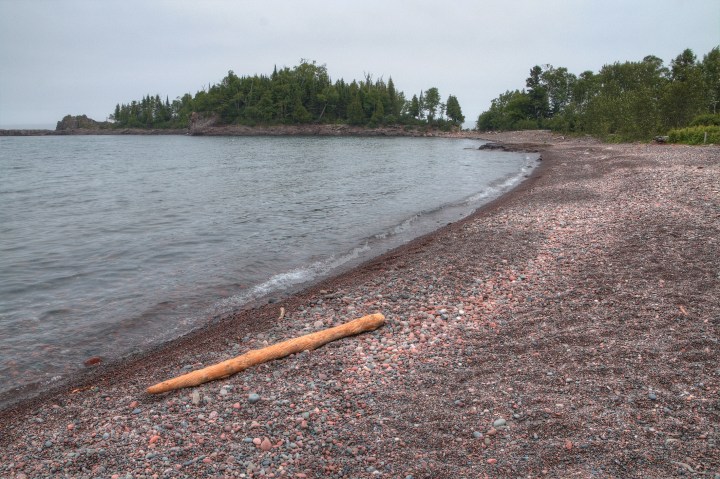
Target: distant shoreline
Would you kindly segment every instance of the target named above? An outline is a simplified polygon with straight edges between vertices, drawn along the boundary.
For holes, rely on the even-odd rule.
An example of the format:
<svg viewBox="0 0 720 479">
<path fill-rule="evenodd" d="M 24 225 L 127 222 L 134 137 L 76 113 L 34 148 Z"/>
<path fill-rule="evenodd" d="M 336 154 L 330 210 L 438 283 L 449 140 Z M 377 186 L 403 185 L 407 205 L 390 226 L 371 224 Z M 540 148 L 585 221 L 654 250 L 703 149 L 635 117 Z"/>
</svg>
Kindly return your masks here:
<svg viewBox="0 0 720 479">
<path fill-rule="evenodd" d="M 309 125 L 248 126 L 236 125 L 205 126 L 177 129 L 142 129 L 132 128 L 110 129 L 81 129 L 61 130 L 39 129 L 0 129 L 0 136 L 54 136 L 97 135 L 179 135 L 202 136 L 363 136 L 374 137 L 379 136 L 402 137 L 459 137 L 463 138 L 474 137 L 480 133 L 473 131 L 464 130 L 456 131 L 445 131 L 424 127 L 389 126 L 377 128 L 370 128 L 340 124 L 319 124 Z"/>
<path fill-rule="evenodd" d="M 255 127 L 236 125 L 192 127 L 188 129 L 76 129 L 68 130 L 22 129 L 0 129 L 0 137 L 15 136 L 80 136 L 137 135 L 142 136 L 157 135 L 218 136 L 235 136 L 239 137 L 262 136 L 311 136 L 334 137 L 410 137 L 425 138 L 429 137 L 474 139 L 488 142 L 487 149 L 498 149 L 511 152 L 540 152 L 547 144 L 547 138 L 564 141 L 564 137 L 555 135 L 548 130 L 532 130 L 520 132 L 522 137 L 510 142 L 494 142 L 489 139 L 496 137 L 500 139 L 507 136 L 501 133 L 470 130 L 443 131 L 424 127 L 390 126 L 375 128 L 369 128 L 357 126 L 332 124 L 309 125 L 281 125 Z M 526 142 L 529 137 L 535 141 Z"/>
<path fill-rule="evenodd" d="M 142 129 L 88 129 L 66 130 L 34 129 L 0 129 L 0 136 L 67 136 L 100 135 L 183 135 L 188 133 L 187 129 L 154 129 L 150 130 Z"/>
</svg>

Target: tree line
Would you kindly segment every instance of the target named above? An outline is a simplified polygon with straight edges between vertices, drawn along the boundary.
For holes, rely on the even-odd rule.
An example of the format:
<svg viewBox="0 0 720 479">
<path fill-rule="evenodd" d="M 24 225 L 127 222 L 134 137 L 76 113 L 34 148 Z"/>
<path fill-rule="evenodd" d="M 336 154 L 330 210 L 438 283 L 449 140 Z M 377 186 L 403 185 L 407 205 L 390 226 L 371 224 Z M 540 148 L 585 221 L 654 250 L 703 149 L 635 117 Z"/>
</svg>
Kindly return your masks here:
<svg viewBox="0 0 720 479">
<path fill-rule="evenodd" d="M 639 140 L 665 134 L 670 130 L 687 127 L 693 124 L 714 124 L 717 120 L 720 97 L 720 47 L 715 47 L 700 61 L 691 49 L 686 49 L 666 66 L 660 58 L 650 55 L 641 61 L 618 63 L 603 66 L 598 73 L 586 71 L 578 75 L 570 73 L 567 68 L 548 65 L 532 67 L 526 82 L 526 89 L 505 92 L 492 101 L 489 109 L 478 116 L 476 127 L 480 130 L 505 130 L 545 128 L 568 133 L 584 133 L 617 140 Z"/>
<path fill-rule="evenodd" d="M 269 75 L 237 76 L 232 70 L 218 83 L 198 92 L 193 96 L 188 93 L 172 101 L 155 96 L 147 95 L 141 99 L 117 105 L 110 118 L 117 127 L 153 128 L 186 128 L 193 112 L 216 116 L 219 124 L 259 125 L 325 123 L 343 123 L 372 127 L 387 125 L 425 125 L 448 129 L 462 125 L 464 118 L 458 99 L 450 94 L 444 103 L 437 88 L 432 87 L 407 99 L 404 93 L 396 88 L 391 76 L 386 83 L 382 78 L 374 80 L 368 73 L 362 81 L 346 82 L 342 79 L 332 82 L 326 67 L 303 59 L 298 66 L 276 69 Z"/>
</svg>

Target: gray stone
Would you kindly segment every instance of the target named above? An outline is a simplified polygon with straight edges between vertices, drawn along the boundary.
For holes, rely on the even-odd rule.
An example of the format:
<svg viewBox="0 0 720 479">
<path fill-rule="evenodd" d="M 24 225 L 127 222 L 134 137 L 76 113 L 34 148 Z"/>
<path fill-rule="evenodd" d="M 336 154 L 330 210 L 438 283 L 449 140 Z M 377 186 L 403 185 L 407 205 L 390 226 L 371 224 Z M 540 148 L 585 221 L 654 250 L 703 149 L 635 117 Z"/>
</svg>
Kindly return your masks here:
<svg viewBox="0 0 720 479">
<path fill-rule="evenodd" d="M 496 419 L 493 423 L 493 426 L 497 428 L 498 427 L 502 427 L 506 425 L 506 420 L 502 418 L 498 418 L 500 419 Z"/>
<path fill-rule="evenodd" d="M 260 395 L 256 393 L 252 393 L 248 395 L 248 401 L 252 404 L 259 402 L 261 399 Z"/>
</svg>

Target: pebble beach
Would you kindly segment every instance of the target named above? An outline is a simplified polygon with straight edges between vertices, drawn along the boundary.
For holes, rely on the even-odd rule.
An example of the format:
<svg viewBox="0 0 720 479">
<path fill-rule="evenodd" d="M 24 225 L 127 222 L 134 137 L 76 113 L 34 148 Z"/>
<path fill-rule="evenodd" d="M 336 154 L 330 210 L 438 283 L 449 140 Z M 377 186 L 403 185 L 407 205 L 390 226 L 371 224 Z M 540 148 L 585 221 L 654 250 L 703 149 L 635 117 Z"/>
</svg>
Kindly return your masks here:
<svg viewBox="0 0 720 479">
<path fill-rule="evenodd" d="M 0 411 L 0 477 L 15 478 L 404 478 L 646 478 L 693 477 L 720 478 L 720 147 L 647 144 L 604 144 L 589 138 L 565 138 L 546 132 L 513 132 L 478 136 L 515 149 L 537 151 L 543 159 L 520 186 L 470 216 L 292 296 L 277 298 L 219 319 L 200 331 L 119 363 L 92 365 L 86 374 Z M 376 331 L 346 338 L 192 388 L 150 396 L 147 386 L 272 344 L 340 324 L 371 313 L 385 314 L 386 323 Z"/>
</svg>

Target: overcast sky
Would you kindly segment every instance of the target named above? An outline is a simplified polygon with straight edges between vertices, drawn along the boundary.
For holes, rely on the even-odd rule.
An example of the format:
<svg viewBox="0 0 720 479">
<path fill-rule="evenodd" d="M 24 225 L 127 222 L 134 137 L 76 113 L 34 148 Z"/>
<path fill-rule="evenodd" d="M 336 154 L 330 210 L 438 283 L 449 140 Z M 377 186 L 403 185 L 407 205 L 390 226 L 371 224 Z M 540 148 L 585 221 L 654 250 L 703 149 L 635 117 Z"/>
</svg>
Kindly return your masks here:
<svg viewBox="0 0 720 479">
<path fill-rule="evenodd" d="M 386 79 L 390 76 L 407 97 L 433 86 L 438 88 L 444 101 L 450 93 L 457 96 L 470 127 L 498 94 L 510 89 L 523 88 L 529 69 L 535 64 L 563 66 L 576 74 L 618 61 L 637 61 L 651 53 L 668 62 L 688 47 L 700 58 L 720 42 L 720 0 L 456 0 L 435 1 L 367 0 L 218 1 L 90 0 L 0 0 L 0 128 L 38 127 L 51 128 L 66 114 L 85 114 L 97 120 L 105 120 L 117 103 L 127 103 L 148 94 L 175 97 L 195 92 L 222 79 L 230 69 L 240 76 L 271 73 L 274 65 L 293 67 L 305 58 L 326 65 L 333 81 L 360 79 L 367 73 Z"/>
</svg>

